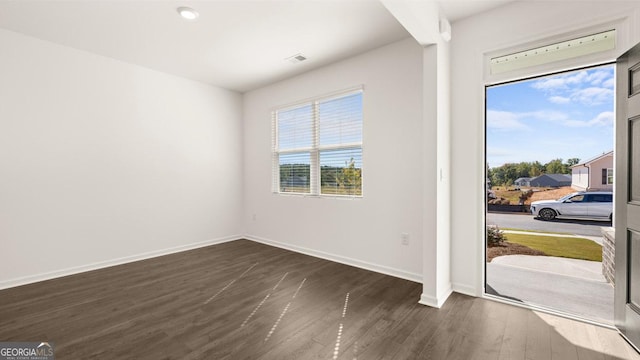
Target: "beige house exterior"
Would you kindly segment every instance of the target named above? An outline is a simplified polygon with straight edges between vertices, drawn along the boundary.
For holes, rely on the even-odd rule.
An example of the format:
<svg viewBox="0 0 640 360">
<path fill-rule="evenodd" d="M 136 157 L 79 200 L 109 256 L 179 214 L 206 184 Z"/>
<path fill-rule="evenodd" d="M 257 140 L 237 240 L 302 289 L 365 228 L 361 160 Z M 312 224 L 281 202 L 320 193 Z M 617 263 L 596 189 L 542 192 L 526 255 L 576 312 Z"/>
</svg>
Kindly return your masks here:
<svg viewBox="0 0 640 360">
<path fill-rule="evenodd" d="M 571 167 L 572 171 L 572 188 L 579 191 L 587 191 L 604 190 L 613 191 L 613 151 L 611 151 L 575 165 Z"/>
</svg>

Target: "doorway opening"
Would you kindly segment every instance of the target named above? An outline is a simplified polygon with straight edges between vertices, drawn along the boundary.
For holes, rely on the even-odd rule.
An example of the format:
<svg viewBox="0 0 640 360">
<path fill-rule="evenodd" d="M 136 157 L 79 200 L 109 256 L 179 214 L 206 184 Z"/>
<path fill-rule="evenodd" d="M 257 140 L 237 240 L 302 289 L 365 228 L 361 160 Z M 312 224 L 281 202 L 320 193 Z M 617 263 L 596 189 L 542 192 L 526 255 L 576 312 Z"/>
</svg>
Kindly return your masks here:
<svg viewBox="0 0 640 360">
<path fill-rule="evenodd" d="M 485 90 L 486 198 L 486 245 L 485 290 L 486 294 L 604 324 L 614 325 L 614 237 L 606 237 L 612 226 L 613 208 L 615 93 L 615 64 L 605 64 L 488 86 Z"/>
</svg>

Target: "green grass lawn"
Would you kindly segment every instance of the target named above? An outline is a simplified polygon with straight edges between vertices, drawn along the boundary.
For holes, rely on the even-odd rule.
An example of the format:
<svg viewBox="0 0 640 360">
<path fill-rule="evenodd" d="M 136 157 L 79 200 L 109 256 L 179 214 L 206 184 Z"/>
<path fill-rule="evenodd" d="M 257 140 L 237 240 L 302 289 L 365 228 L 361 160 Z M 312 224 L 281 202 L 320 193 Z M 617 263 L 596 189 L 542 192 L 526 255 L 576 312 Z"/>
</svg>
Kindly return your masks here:
<svg viewBox="0 0 640 360">
<path fill-rule="evenodd" d="M 539 250 L 550 256 L 562 257 L 595 261 L 602 261 L 602 247 L 596 243 L 588 239 L 567 237 L 551 236 L 544 236 L 520 234 L 505 234 L 507 241 L 526 246 L 533 249 Z"/>
</svg>

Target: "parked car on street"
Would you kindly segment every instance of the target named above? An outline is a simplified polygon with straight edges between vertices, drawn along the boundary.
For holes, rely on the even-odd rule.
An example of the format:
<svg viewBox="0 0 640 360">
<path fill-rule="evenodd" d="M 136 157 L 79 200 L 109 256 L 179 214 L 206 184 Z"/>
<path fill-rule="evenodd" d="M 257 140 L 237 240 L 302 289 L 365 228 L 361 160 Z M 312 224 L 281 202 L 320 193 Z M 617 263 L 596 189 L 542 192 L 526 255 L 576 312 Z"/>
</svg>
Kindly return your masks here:
<svg viewBox="0 0 640 360">
<path fill-rule="evenodd" d="M 613 212 L 613 192 L 577 192 L 565 196 L 557 200 L 544 200 L 532 202 L 530 208 L 532 214 L 536 217 L 546 221 L 552 220 L 556 218 L 593 219 L 611 221 Z"/>
</svg>

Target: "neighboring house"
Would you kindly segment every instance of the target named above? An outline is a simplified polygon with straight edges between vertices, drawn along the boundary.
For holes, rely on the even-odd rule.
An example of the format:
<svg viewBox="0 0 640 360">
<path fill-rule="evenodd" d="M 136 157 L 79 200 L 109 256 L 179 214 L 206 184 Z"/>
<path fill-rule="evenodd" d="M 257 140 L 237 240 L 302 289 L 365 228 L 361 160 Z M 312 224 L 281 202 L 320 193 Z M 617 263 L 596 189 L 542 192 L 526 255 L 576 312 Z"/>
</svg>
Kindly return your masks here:
<svg viewBox="0 0 640 360">
<path fill-rule="evenodd" d="M 613 188 L 613 151 L 608 152 L 575 165 L 571 167 L 572 173 L 572 180 L 571 184 L 572 188 L 580 191 L 603 190 L 607 190 L 611 191 Z"/>
<path fill-rule="evenodd" d="M 531 187 L 556 187 L 571 186 L 571 176 L 567 174 L 545 174 L 532 178 L 529 182 Z"/>
<path fill-rule="evenodd" d="M 514 185 L 519 186 L 523 186 L 527 187 L 530 186 L 530 182 L 532 178 L 528 177 L 522 177 L 520 178 L 519 178 L 514 181 Z"/>
</svg>

